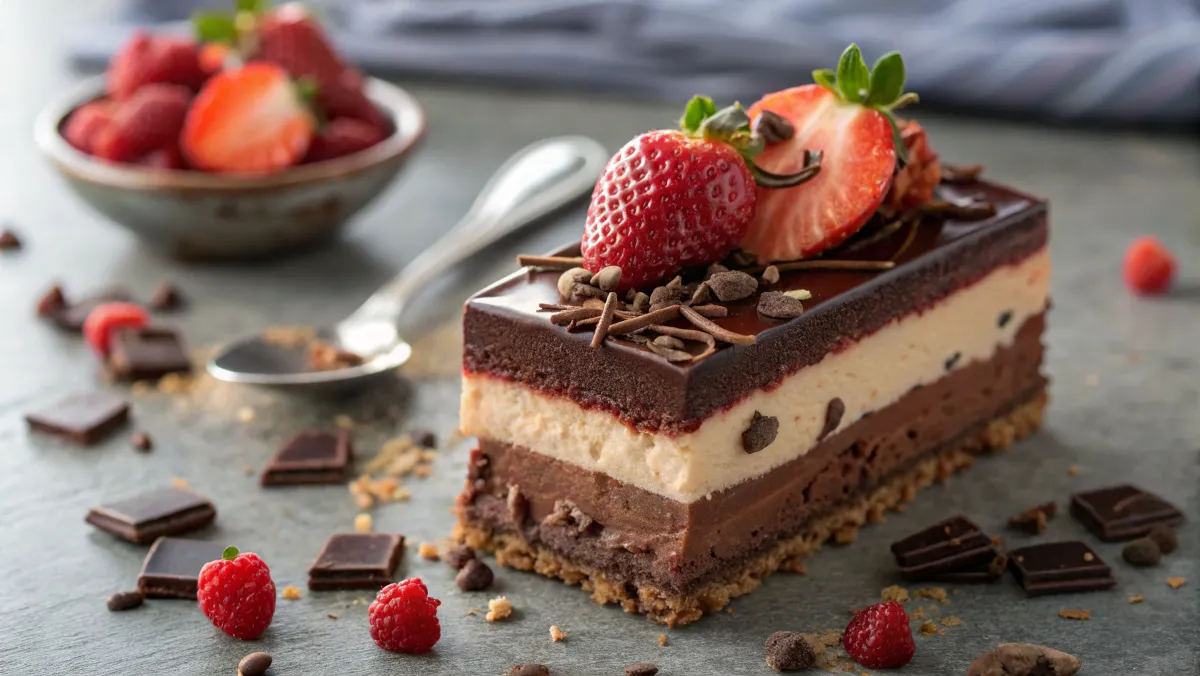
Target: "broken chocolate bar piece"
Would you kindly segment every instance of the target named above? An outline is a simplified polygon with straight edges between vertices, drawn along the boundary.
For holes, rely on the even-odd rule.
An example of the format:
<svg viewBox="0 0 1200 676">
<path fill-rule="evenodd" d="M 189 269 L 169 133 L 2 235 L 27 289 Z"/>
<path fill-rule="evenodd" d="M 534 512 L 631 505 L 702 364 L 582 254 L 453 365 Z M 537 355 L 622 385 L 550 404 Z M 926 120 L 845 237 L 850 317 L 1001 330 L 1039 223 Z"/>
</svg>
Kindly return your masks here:
<svg viewBox="0 0 1200 676">
<path fill-rule="evenodd" d="M 905 579 L 910 581 L 927 580 L 938 574 L 963 569 L 978 562 L 991 560 L 995 555 L 991 539 L 981 531 L 978 526 L 963 515 L 956 515 L 893 544 L 891 549 Z"/>
<path fill-rule="evenodd" d="M 137 544 L 148 544 L 163 536 L 182 534 L 210 524 L 215 520 L 216 512 L 214 505 L 208 498 L 188 490 L 175 487 L 166 487 L 106 505 L 91 508 L 85 520 L 90 524 L 113 535 Z"/>
<path fill-rule="evenodd" d="M 98 391 L 70 395 L 54 404 L 26 416 L 27 424 L 31 430 L 56 435 L 80 445 L 91 445 L 101 440 L 127 422 L 129 410 L 129 404 L 113 394 Z"/>
<path fill-rule="evenodd" d="M 176 598 L 196 600 L 199 574 L 204 565 L 221 558 L 225 547 L 219 543 L 164 537 L 158 539 L 149 550 L 137 579 L 138 590 L 148 598 Z"/>
<path fill-rule="evenodd" d="M 1009 568 L 1029 596 L 1038 595 L 1109 589 L 1117 584 L 1110 568 L 1088 545 L 1080 541 L 1064 541 L 1034 545 L 1013 550 L 1009 554 Z"/>
<path fill-rule="evenodd" d="M 384 533 L 338 533 L 331 535 L 309 570 L 308 588 L 312 590 L 378 589 L 391 583 L 394 571 L 403 553 L 404 537 L 398 534 Z"/>
<path fill-rule="evenodd" d="M 260 476 L 260 484 L 264 486 L 339 483 L 347 481 L 349 464 L 352 456 L 351 436 L 349 430 L 342 429 L 335 432 L 316 430 L 302 432 L 287 440 L 270 460 Z"/>
<path fill-rule="evenodd" d="M 67 331 L 81 332 L 84 322 L 93 309 L 101 304 L 113 302 L 128 302 L 132 299 L 128 293 L 118 290 L 111 290 L 63 306 L 48 312 L 46 316 L 53 320 L 59 327 Z"/>
<path fill-rule="evenodd" d="M 1174 526 L 1185 520 L 1183 514 L 1173 505 L 1158 496 L 1131 485 L 1126 484 L 1077 493 L 1072 496 L 1070 513 L 1103 541 L 1116 541 L 1132 539 L 1146 534 L 1159 524 Z"/>
<path fill-rule="evenodd" d="M 185 373 L 191 371 L 191 364 L 182 341 L 177 332 L 161 328 L 121 329 L 113 335 L 111 350 L 108 365 L 116 378 L 127 381 L 142 380 L 155 380 L 169 373 Z"/>
<path fill-rule="evenodd" d="M 928 581 L 952 584 L 969 584 L 993 582 L 1001 578 L 1008 566 L 1009 561 L 1007 553 L 992 550 L 991 559 L 980 559 L 961 568 L 933 574 L 929 577 Z"/>
</svg>

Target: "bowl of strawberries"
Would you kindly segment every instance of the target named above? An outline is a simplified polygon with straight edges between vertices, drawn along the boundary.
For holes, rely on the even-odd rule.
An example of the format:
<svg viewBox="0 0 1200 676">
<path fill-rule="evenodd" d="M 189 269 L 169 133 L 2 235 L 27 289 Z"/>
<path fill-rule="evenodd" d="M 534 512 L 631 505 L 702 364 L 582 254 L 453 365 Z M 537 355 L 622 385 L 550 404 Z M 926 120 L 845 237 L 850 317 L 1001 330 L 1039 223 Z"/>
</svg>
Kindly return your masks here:
<svg viewBox="0 0 1200 676">
<path fill-rule="evenodd" d="M 180 259 L 222 259 L 260 257 L 311 243 L 335 232 L 390 184 L 425 131 L 425 113 L 406 91 L 381 80 L 365 77 L 338 54 L 313 16 L 299 5 L 266 6 L 261 0 L 238 0 L 235 13 L 205 12 L 194 17 L 196 38 L 136 32 L 114 56 L 105 75 L 87 81 L 41 112 L 35 130 L 37 144 L 69 184 L 87 203 L 152 246 Z"/>
</svg>

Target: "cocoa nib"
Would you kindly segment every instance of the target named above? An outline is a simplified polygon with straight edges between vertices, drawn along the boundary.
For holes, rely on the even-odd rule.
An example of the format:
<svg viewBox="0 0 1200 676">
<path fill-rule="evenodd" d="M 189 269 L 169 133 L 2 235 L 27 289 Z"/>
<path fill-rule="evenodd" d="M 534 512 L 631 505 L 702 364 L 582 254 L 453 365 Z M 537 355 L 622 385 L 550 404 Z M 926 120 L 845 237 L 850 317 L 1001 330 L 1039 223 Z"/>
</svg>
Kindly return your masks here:
<svg viewBox="0 0 1200 676">
<path fill-rule="evenodd" d="M 764 416 L 755 411 L 749 425 L 742 435 L 742 443 L 744 451 L 748 454 L 753 454 L 766 448 L 774 441 L 778 433 L 779 427 L 778 418 L 771 416 Z"/>
<path fill-rule="evenodd" d="M 622 275 L 622 271 L 620 267 L 616 266 L 607 266 L 591 277 L 590 282 L 593 285 L 598 287 L 603 291 L 615 291 L 620 283 Z"/>
<path fill-rule="evenodd" d="M 1072 676 L 1080 670 L 1081 662 L 1075 656 L 1041 645 L 1008 643 L 998 645 L 995 650 L 981 655 L 969 668 L 966 676 Z"/>
<path fill-rule="evenodd" d="M 705 282 L 721 302 L 731 302 L 741 300 L 750 296 L 757 290 L 758 282 L 755 278 L 745 272 L 737 271 L 730 271 L 715 274 Z"/>
<path fill-rule="evenodd" d="M 567 270 L 560 275 L 557 284 L 557 288 L 562 299 L 569 299 L 572 295 L 574 286 L 579 283 L 587 284 L 593 275 L 585 269 L 578 267 Z"/>
<path fill-rule="evenodd" d="M 761 294 L 758 301 L 757 312 L 766 317 L 774 319 L 790 319 L 801 316 L 804 311 L 803 303 L 797 299 L 776 291 L 768 291 Z"/>
<path fill-rule="evenodd" d="M 450 549 L 444 556 L 445 563 L 456 570 L 461 570 L 468 562 L 476 558 L 476 554 L 474 550 L 465 544 L 460 544 Z"/>
<path fill-rule="evenodd" d="M 455 577 L 456 585 L 463 591 L 482 591 L 491 586 L 494 580 L 494 572 L 483 562 L 474 558 L 467 561 Z"/>
<path fill-rule="evenodd" d="M 1129 563 L 1136 566 L 1150 566 L 1158 564 L 1161 560 L 1162 554 L 1160 547 L 1154 540 L 1148 537 L 1143 537 L 1131 541 L 1126 544 L 1122 551 L 1123 558 Z"/>
</svg>

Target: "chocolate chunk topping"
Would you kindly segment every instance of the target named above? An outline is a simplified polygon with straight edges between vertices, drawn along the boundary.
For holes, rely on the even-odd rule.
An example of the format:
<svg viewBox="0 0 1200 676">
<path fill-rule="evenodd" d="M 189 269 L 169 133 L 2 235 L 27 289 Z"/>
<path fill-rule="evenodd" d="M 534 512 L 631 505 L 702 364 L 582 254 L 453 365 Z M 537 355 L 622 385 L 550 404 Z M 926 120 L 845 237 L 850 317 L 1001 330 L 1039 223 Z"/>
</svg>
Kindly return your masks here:
<svg viewBox="0 0 1200 676">
<path fill-rule="evenodd" d="M 967 676 L 1074 676 L 1081 667 L 1081 662 L 1075 656 L 1041 645 L 1009 643 L 998 645 L 995 650 L 982 655 L 974 661 L 967 672 Z"/>
<path fill-rule="evenodd" d="M 494 574 L 490 567 L 482 561 L 473 558 L 467 561 L 455 577 L 456 584 L 463 591 L 480 591 L 489 588 L 494 580 Z"/>
<path fill-rule="evenodd" d="M 760 315 L 775 319 L 791 319 L 802 315 L 805 307 L 801 301 L 777 291 L 766 291 L 759 296 L 757 311 Z"/>
<path fill-rule="evenodd" d="M 1071 513 L 1101 539 L 1107 541 L 1127 540 L 1147 534 L 1158 524 L 1173 526 L 1183 521 L 1183 514 L 1173 505 L 1158 496 L 1131 485 L 1119 485 L 1078 493 L 1072 496 Z"/>
<path fill-rule="evenodd" d="M 330 536 L 308 571 L 308 588 L 314 590 L 378 589 L 391 583 L 393 574 L 403 554 L 404 536 L 390 533 L 356 533 L 337 533 Z"/>
<path fill-rule="evenodd" d="M 995 555 L 991 539 L 982 532 L 979 527 L 963 515 L 958 515 L 938 523 L 893 544 L 891 550 L 904 578 L 913 581 L 931 579 L 937 575 L 971 569 L 976 564 L 983 564 L 993 559 Z"/>
<path fill-rule="evenodd" d="M 796 131 L 793 125 L 788 119 L 770 110 L 763 110 L 752 122 L 752 133 L 760 136 L 767 145 L 777 144 L 792 139 Z"/>
<path fill-rule="evenodd" d="M 0 251 L 18 250 L 22 248 L 22 243 L 16 233 L 10 229 L 6 228 L 0 231 Z"/>
<path fill-rule="evenodd" d="M 79 445 L 90 445 L 99 441 L 124 424 L 128 420 L 129 404 L 110 393 L 98 391 L 71 395 L 47 407 L 26 416 L 28 427 L 34 431 L 57 435 Z"/>
<path fill-rule="evenodd" d="M 793 632 L 776 632 L 769 637 L 765 643 L 766 661 L 767 665 L 777 671 L 790 671 L 807 669 L 812 666 L 815 660 L 815 655 L 812 647 L 801 633 Z"/>
<path fill-rule="evenodd" d="M 644 662 L 627 665 L 624 669 L 625 676 L 655 676 L 658 672 L 658 667 L 653 664 Z"/>
<path fill-rule="evenodd" d="M 137 580 L 137 588 L 147 598 L 180 598 L 195 601 L 198 588 L 198 575 L 205 564 L 221 558 L 225 545 L 219 543 L 163 537 L 154 542 L 147 554 Z"/>
<path fill-rule="evenodd" d="M 615 291 L 620 283 L 622 275 L 622 271 L 620 267 L 616 266 L 607 266 L 591 277 L 590 283 L 604 291 Z"/>
<path fill-rule="evenodd" d="M 761 274 L 761 281 L 766 284 L 771 285 L 777 284 L 780 279 L 780 272 L 777 266 L 771 265 L 765 268 Z"/>
<path fill-rule="evenodd" d="M 139 591 L 133 590 L 131 591 L 124 591 L 115 593 L 108 597 L 106 604 L 109 611 L 117 612 L 136 608 L 144 604 L 144 595 Z"/>
<path fill-rule="evenodd" d="M 445 562 L 451 567 L 460 571 L 469 561 L 476 559 L 476 554 L 473 549 L 464 544 L 460 544 L 447 551 L 444 557 Z"/>
<path fill-rule="evenodd" d="M 174 284 L 164 280 L 155 290 L 148 304 L 151 309 L 160 312 L 175 310 L 180 308 L 185 304 L 185 300 L 182 294 Z"/>
<path fill-rule="evenodd" d="M 685 345 L 682 340 L 668 335 L 661 335 L 653 340 L 653 343 L 660 346 L 677 350 L 681 350 L 685 348 Z"/>
<path fill-rule="evenodd" d="M 713 275 L 729 271 L 729 268 L 719 263 L 713 263 L 707 267 L 704 278 L 706 280 L 712 277 Z"/>
<path fill-rule="evenodd" d="M 1152 540 L 1157 544 L 1163 554 L 1169 554 L 1175 551 L 1178 546 L 1178 539 L 1175 531 L 1171 526 L 1164 524 L 1160 524 L 1153 527 L 1146 536 Z"/>
<path fill-rule="evenodd" d="M 835 430 L 842 420 L 845 410 L 845 404 L 839 397 L 835 397 L 828 403 L 823 427 L 817 439 L 822 440 Z"/>
<path fill-rule="evenodd" d="M 1033 534 L 1042 534 L 1046 529 L 1048 520 L 1056 514 L 1057 506 L 1055 502 L 1051 502 L 1035 506 L 1013 516 L 1008 519 L 1009 526 L 1027 531 Z"/>
<path fill-rule="evenodd" d="M 268 462 L 260 476 L 260 484 L 266 486 L 337 483 L 344 482 L 348 477 L 349 467 L 353 453 L 350 430 L 341 429 L 336 431 L 312 430 L 299 433 L 285 441 Z"/>
<path fill-rule="evenodd" d="M 644 313 L 648 311 L 650 306 L 650 297 L 646 294 L 642 292 L 636 292 L 634 295 L 630 305 L 632 311 L 638 313 Z"/>
<path fill-rule="evenodd" d="M 243 657 L 238 666 L 238 672 L 239 676 L 263 676 L 267 670 L 271 665 L 273 660 L 271 655 L 265 652 L 254 652 Z"/>
<path fill-rule="evenodd" d="M 681 301 L 681 290 L 672 289 L 665 286 L 661 286 L 654 289 L 651 294 L 649 300 L 649 310 L 654 311 L 668 307 L 672 305 L 678 305 Z"/>
<path fill-rule="evenodd" d="M 758 282 L 755 278 L 745 272 L 737 271 L 730 271 L 715 274 L 705 282 L 721 302 L 731 302 L 741 300 L 749 297 L 757 290 Z"/>
<path fill-rule="evenodd" d="M 557 283 L 557 288 L 562 299 L 568 299 L 572 296 L 575 285 L 582 283 L 588 283 L 593 275 L 585 269 L 580 267 L 565 270 L 560 276 Z"/>
<path fill-rule="evenodd" d="M 933 573 L 928 576 L 929 581 L 953 584 L 971 584 L 992 582 L 999 579 L 1007 569 L 1008 563 L 1008 557 L 1006 553 L 993 551 L 992 559 L 980 559 L 975 562 L 956 569 L 937 573 Z"/>
<path fill-rule="evenodd" d="M 997 324 L 999 328 L 1003 328 L 1012 320 L 1013 316 L 1013 312 L 1010 310 L 1006 310 L 1001 312 L 997 320 Z"/>
<path fill-rule="evenodd" d="M 716 340 L 732 344 L 753 344 L 757 341 L 754 335 L 737 334 L 711 321 L 702 314 L 699 308 L 683 306 L 678 310 L 693 326 L 712 335 Z"/>
<path fill-rule="evenodd" d="M 744 451 L 750 455 L 766 448 L 776 439 L 779 428 L 778 418 L 771 416 L 764 416 L 755 411 L 748 427 L 742 434 L 742 443 Z"/>
<path fill-rule="evenodd" d="M 961 352 L 955 352 L 949 357 L 945 360 L 944 365 L 944 370 L 948 372 L 949 371 L 953 370 L 960 360 L 962 356 Z"/>
<path fill-rule="evenodd" d="M 508 673 L 508 676 L 550 676 L 550 671 L 547 666 L 540 664 L 520 664 L 512 667 Z"/>
<path fill-rule="evenodd" d="M 83 323 L 94 308 L 102 304 L 112 302 L 127 302 L 131 300 L 128 293 L 118 290 L 112 290 L 75 302 L 68 303 L 57 310 L 47 315 L 51 319 L 63 330 L 77 333 L 82 331 Z"/>
<path fill-rule="evenodd" d="M 592 286 L 586 282 L 577 282 L 572 287 L 572 296 L 579 298 L 593 298 L 602 299 L 608 294 L 597 287 Z"/>
<path fill-rule="evenodd" d="M 61 285 L 53 285 L 38 301 L 36 307 L 36 315 L 40 317 L 49 317 L 58 313 L 67 307 L 67 303 Z"/>
<path fill-rule="evenodd" d="M 1109 567 L 1085 543 L 1078 541 L 1063 541 L 1030 546 L 1010 551 L 1010 569 L 1028 595 L 1037 595 L 1108 589 L 1116 584 Z"/>
<path fill-rule="evenodd" d="M 169 373 L 186 373 L 191 371 L 191 363 L 180 337 L 175 331 L 158 328 L 117 330 L 114 334 L 108 364 L 114 376 L 125 381 L 157 379 Z"/>
<path fill-rule="evenodd" d="M 208 498 L 188 490 L 172 486 L 147 492 L 108 504 L 92 508 L 85 517 L 86 522 L 103 531 L 137 544 L 148 544 L 163 536 L 177 535 L 201 528 L 213 522 L 216 516 L 215 507 Z"/>
<path fill-rule="evenodd" d="M 153 449 L 153 442 L 150 436 L 144 432 L 135 432 L 131 438 L 131 443 L 136 450 L 143 452 L 147 452 Z"/>
<path fill-rule="evenodd" d="M 1122 551 L 1122 557 L 1129 563 L 1136 566 L 1150 566 L 1158 564 L 1162 557 L 1162 552 L 1158 544 L 1152 539 L 1148 537 L 1143 537 L 1127 542 Z"/>
</svg>

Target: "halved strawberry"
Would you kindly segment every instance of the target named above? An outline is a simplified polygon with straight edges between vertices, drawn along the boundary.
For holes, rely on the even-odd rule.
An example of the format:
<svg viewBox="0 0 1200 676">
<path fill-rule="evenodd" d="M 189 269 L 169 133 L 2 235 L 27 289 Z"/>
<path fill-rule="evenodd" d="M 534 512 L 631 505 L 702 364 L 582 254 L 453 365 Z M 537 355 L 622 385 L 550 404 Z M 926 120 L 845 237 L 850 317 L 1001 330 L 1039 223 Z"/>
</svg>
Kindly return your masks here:
<svg viewBox="0 0 1200 676">
<path fill-rule="evenodd" d="M 766 95 L 748 110 L 752 118 L 767 109 L 789 120 L 796 130 L 791 139 L 767 147 L 756 159 L 761 168 L 776 173 L 789 173 L 804 165 L 806 151 L 822 151 L 824 155 L 819 176 L 804 184 L 783 190 L 759 190 L 757 211 L 741 247 L 764 263 L 809 257 L 838 245 L 861 228 L 878 209 L 890 187 L 897 164 L 897 152 L 903 153 L 891 110 L 915 99 L 915 95 L 901 95 L 904 79 L 902 59 L 893 51 L 876 62 L 873 72 L 866 67 L 856 46 L 851 45 L 842 56 L 836 78 L 832 71 L 815 71 L 814 78 L 819 82 Z"/>
<path fill-rule="evenodd" d="M 307 152 L 315 131 L 315 121 L 286 72 L 277 65 L 255 62 L 236 69 L 222 71 L 210 80 L 194 101 L 186 119 L 182 139 L 182 148 L 191 165 L 217 173 L 266 174 L 278 172 L 299 162 Z"/>
</svg>

